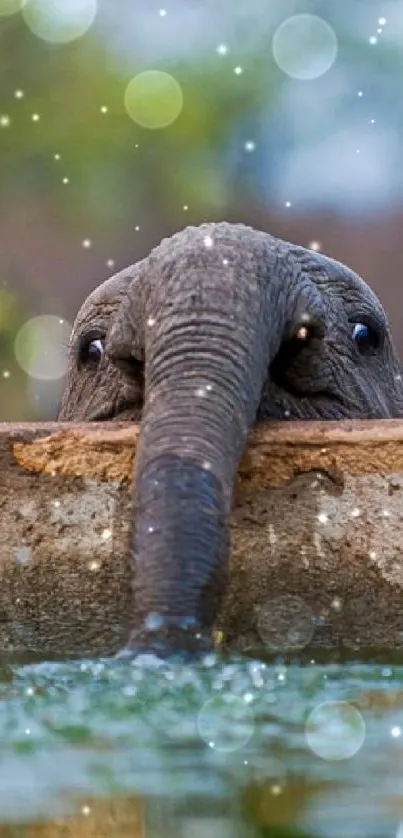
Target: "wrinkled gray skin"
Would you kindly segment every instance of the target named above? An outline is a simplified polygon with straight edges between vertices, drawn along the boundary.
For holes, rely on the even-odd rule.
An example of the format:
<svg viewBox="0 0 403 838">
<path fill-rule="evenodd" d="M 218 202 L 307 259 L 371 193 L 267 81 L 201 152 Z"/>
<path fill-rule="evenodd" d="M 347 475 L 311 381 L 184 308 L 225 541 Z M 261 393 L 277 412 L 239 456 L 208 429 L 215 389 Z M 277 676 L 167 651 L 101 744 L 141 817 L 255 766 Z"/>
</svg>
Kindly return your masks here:
<svg viewBox="0 0 403 838">
<path fill-rule="evenodd" d="M 379 302 L 362 279 L 346 267 L 322 255 L 240 225 L 221 223 L 189 228 L 162 242 L 148 257 L 99 286 L 84 303 L 73 326 L 67 379 L 59 416 L 60 421 L 142 420 L 135 470 L 133 560 L 136 607 L 141 618 L 128 644 L 133 651 L 152 648 L 165 655 L 175 648 L 196 647 L 209 637 L 225 586 L 228 558 L 228 522 L 236 470 L 255 420 L 371 418 L 403 416 L 403 385 L 385 314 Z"/>
</svg>

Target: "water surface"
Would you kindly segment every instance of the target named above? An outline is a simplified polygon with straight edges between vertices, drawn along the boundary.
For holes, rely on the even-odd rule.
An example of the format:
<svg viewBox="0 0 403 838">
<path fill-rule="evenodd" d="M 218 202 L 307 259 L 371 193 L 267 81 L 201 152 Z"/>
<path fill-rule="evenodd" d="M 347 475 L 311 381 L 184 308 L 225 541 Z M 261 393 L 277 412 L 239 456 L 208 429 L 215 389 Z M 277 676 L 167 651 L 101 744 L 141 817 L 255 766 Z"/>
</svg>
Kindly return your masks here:
<svg viewBox="0 0 403 838">
<path fill-rule="evenodd" d="M 0 838 L 90 836 L 158 838 L 278 838 L 403 837 L 403 666 L 310 663 L 290 665 L 208 655 L 198 665 L 167 664 L 149 656 L 131 662 L 112 660 L 9 666 L 0 668 Z"/>
</svg>

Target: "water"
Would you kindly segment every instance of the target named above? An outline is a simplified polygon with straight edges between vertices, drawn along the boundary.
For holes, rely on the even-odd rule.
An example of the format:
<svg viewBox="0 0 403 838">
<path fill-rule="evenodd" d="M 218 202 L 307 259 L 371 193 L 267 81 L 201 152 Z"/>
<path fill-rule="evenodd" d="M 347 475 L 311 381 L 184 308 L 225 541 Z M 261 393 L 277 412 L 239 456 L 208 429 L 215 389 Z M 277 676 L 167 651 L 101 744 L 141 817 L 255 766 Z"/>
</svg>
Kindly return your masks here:
<svg viewBox="0 0 403 838">
<path fill-rule="evenodd" d="M 81 838 L 138 838 L 316 838 L 403 837 L 403 667 L 359 664 L 269 663 L 208 655 L 199 665 L 167 664 L 148 656 L 133 662 L 110 660 L 0 667 L 0 838 Z"/>
</svg>

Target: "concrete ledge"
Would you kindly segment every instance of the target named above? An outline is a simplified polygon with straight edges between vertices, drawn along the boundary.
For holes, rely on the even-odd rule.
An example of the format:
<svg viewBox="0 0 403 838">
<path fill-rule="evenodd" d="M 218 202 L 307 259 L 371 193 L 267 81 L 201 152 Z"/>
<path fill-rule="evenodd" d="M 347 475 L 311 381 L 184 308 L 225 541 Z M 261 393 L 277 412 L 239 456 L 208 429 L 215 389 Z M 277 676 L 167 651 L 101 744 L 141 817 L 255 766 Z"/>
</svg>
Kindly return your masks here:
<svg viewBox="0 0 403 838">
<path fill-rule="evenodd" d="M 225 647 L 242 650 L 265 646 L 270 651 L 362 650 L 369 647 L 403 650 L 403 420 L 377 422 L 289 423 L 258 426 L 239 469 L 232 525 L 231 583 L 216 633 Z M 115 423 L 78 425 L 80 424 L 0 424 L 0 653 L 5 654 L 72 655 L 112 653 L 123 644 L 133 614 L 129 565 L 131 505 L 130 483 L 138 429 L 135 425 Z"/>
</svg>

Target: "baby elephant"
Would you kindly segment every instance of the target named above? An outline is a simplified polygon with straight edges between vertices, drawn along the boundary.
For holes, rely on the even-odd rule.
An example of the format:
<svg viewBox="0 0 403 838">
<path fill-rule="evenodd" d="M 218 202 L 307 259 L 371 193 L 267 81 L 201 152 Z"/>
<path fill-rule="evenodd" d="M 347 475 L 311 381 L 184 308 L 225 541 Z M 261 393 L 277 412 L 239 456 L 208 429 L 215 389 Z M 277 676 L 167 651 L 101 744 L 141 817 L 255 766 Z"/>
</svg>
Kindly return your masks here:
<svg viewBox="0 0 403 838">
<path fill-rule="evenodd" d="M 403 384 L 385 313 L 375 295 L 357 274 L 329 258 L 241 225 L 220 223 L 188 228 L 161 243 L 148 257 L 103 283 L 84 301 L 73 327 L 66 385 L 58 419 L 62 421 L 142 420 L 134 477 L 133 566 L 136 613 L 142 616 L 127 645 L 134 652 L 145 649 L 168 655 L 172 650 L 206 648 L 225 586 L 229 549 L 229 519 L 235 475 L 251 429 L 255 421 L 394 417 L 403 416 Z"/>
</svg>

